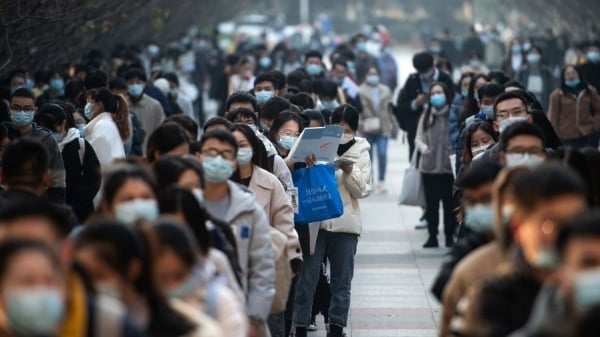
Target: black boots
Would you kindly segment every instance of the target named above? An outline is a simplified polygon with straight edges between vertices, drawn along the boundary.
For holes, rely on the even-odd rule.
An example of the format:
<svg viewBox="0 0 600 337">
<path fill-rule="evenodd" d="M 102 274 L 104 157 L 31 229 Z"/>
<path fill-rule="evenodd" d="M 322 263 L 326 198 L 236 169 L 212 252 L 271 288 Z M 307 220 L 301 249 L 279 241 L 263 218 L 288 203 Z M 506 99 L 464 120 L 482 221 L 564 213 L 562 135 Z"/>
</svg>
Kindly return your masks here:
<svg viewBox="0 0 600 337">
<path fill-rule="evenodd" d="M 331 324 L 330 327 L 330 331 L 328 335 L 328 337 L 342 337 L 344 336 L 343 331 L 343 327 L 341 326 Z"/>
<path fill-rule="evenodd" d="M 423 248 L 435 248 L 439 247 L 439 244 L 436 236 L 432 236 L 430 235 L 428 239 L 423 246 Z"/>
</svg>

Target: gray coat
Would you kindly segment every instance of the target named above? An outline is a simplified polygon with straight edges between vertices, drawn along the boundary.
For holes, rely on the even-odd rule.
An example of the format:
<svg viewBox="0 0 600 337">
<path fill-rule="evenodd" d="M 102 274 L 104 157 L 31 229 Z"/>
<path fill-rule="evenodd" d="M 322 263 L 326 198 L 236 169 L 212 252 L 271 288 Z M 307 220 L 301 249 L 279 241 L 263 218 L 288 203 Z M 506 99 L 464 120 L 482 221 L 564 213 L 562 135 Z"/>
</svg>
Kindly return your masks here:
<svg viewBox="0 0 600 337">
<path fill-rule="evenodd" d="M 452 153 L 452 146 L 449 133 L 449 109 L 447 105 L 442 110 L 438 111 L 433 107 L 430 117 L 426 122 L 425 119 L 427 114 L 423 113 L 419 121 L 415 143 L 420 153 L 420 159 L 418 167 L 421 173 L 434 174 L 452 174 L 452 169 L 449 157 Z M 427 129 L 424 128 L 424 122 L 428 125 Z"/>
</svg>

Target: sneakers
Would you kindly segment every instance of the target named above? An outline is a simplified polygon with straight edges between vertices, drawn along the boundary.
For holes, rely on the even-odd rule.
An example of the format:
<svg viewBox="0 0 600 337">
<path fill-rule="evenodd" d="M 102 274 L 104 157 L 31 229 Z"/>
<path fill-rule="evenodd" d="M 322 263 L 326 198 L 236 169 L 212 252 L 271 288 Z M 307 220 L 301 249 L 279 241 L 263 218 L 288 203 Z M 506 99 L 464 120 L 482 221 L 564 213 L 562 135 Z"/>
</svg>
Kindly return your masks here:
<svg viewBox="0 0 600 337">
<path fill-rule="evenodd" d="M 439 243 L 438 242 L 437 237 L 433 236 L 429 236 L 428 240 L 424 243 L 423 248 L 435 248 L 439 247 Z"/>
<path fill-rule="evenodd" d="M 383 181 L 379 181 L 376 186 L 376 193 L 379 194 L 386 194 L 388 191 L 386 187 L 385 188 L 385 183 Z"/>
<path fill-rule="evenodd" d="M 427 229 L 428 227 L 428 222 L 424 219 L 422 220 L 420 220 L 419 223 L 418 222 L 416 226 L 415 224 L 415 229 L 418 230 Z"/>
</svg>

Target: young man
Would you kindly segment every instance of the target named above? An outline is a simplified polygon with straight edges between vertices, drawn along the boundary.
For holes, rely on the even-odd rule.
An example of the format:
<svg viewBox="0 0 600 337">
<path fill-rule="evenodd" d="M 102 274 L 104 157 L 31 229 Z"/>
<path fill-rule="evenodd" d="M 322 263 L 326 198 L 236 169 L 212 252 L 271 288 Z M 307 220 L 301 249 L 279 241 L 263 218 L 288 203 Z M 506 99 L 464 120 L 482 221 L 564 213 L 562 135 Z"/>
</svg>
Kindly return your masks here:
<svg viewBox="0 0 600 337">
<path fill-rule="evenodd" d="M 500 142 L 500 161 L 504 163 L 507 167 L 522 166 L 527 166 L 534 167 L 544 162 L 546 158 L 545 141 L 542 131 L 536 126 L 530 123 L 524 122 L 519 122 L 508 127 L 502 135 Z"/>
<path fill-rule="evenodd" d="M 260 331 L 265 328 L 265 322 L 269 315 L 274 294 L 275 270 L 269 224 L 264 212 L 256 202 L 251 191 L 228 180 L 236 169 L 238 147 L 236 139 L 229 131 L 221 130 L 213 130 L 204 134 L 200 142 L 200 155 L 207 187 L 203 189 L 206 208 L 213 216 L 228 223 L 233 227 L 236 237 L 240 264 L 242 271 L 242 285 L 246 295 L 248 314 L 251 323 L 250 336 L 256 337 L 261 336 Z"/>
<path fill-rule="evenodd" d="M 304 69 L 309 76 L 314 79 L 320 78 L 324 78 L 324 71 L 325 67 L 323 63 L 323 57 L 322 53 L 316 50 L 312 50 L 305 53 L 304 64 Z"/>
<path fill-rule="evenodd" d="M 278 85 L 278 81 L 271 72 L 260 73 L 255 79 L 253 89 L 257 104 L 260 105 L 272 98 L 279 95 Z"/>
<path fill-rule="evenodd" d="M 32 138 L 40 142 L 45 148 L 48 154 L 48 159 L 50 171 L 50 177 L 48 187 L 46 193 L 50 201 L 58 203 L 65 203 L 66 181 L 65 172 L 63 160 L 57 142 L 52 136 L 51 132 L 36 125 L 33 121 L 37 108 L 35 105 L 35 97 L 32 91 L 26 88 L 19 88 L 11 95 L 10 104 L 10 115 L 11 121 L 8 125 L 14 128 L 19 137 Z M 20 155 L 30 155 L 25 152 Z"/>
</svg>

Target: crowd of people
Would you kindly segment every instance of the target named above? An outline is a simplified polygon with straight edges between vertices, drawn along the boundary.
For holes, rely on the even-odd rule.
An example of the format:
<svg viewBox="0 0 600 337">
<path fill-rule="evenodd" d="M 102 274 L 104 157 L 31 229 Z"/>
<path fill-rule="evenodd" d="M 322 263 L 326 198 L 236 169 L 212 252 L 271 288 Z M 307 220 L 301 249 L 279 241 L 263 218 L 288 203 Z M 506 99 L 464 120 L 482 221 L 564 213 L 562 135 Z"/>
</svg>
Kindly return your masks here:
<svg viewBox="0 0 600 337">
<path fill-rule="evenodd" d="M 390 38 L 381 38 L 379 51 L 370 50 L 371 36 L 357 34 L 325 56 L 320 50 L 307 50 L 302 57 L 283 43 L 270 50 L 263 44 L 243 45 L 228 54 L 197 36 L 186 39 L 176 51 L 149 44 L 142 50 L 117 46 L 108 58 L 101 50 L 90 51 L 76 63 L 38 70 L 14 70 L 6 79 L 0 105 L 0 333 L 4 336 L 156 336 L 303 337 L 316 329 L 316 315 L 323 314 L 329 337 L 342 337 L 348 322 L 355 253 L 362 230 L 360 200 L 372 193 L 386 193 L 387 142 L 405 131 L 412 165 L 420 172 L 424 193 L 422 222 L 430 233 L 424 248 L 438 247 L 439 205 L 442 201 L 445 245 L 451 249 L 431 290 L 443 304 L 440 336 L 594 336 L 600 281 L 600 214 L 592 210 L 600 204 L 600 111 L 600 44 L 592 42 L 582 46 L 582 58 L 554 73 L 547 62 L 543 47 L 516 39 L 509 41 L 507 61 L 485 64 L 481 38 L 475 35 L 461 47 L 467 58 L 456 83 L 443 39 L 433 39 L 427 50 L 413 55 L 414 72 L 401 87 Z M 297 173 L 325 164 L 334 165 L 333 176 L 343 207 L 342 216 L 313 223 L 297 223 Z M 302 164 L 293 161 L 288 156 L 304 129 L 332 124 L 342 129 L 335 165 L 307 156 Z M 219 116 L 206 119 L 204 97 L 218 101 Z"/>
</svg>

